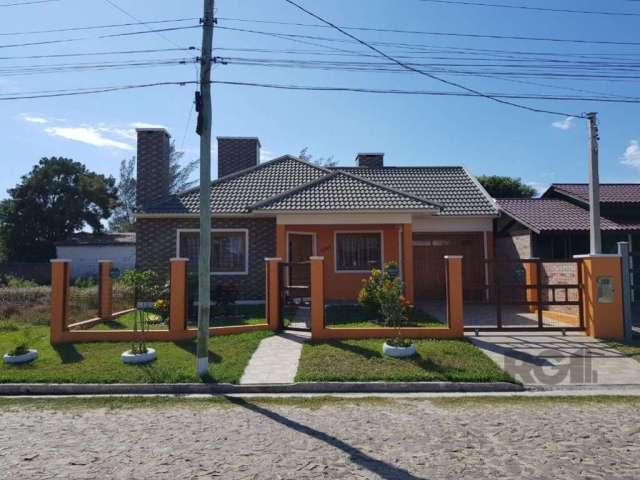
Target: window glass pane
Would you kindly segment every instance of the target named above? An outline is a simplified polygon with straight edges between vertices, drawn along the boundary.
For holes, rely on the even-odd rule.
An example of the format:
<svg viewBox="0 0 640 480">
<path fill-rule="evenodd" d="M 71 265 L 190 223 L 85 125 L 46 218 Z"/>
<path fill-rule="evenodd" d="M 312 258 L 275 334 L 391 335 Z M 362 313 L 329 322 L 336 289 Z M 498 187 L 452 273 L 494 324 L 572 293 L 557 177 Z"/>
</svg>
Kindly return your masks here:
<svg viewBox="0 0 640 480">
<path fill-rule="evenodd" d="M 340 233 L 336 235 L 336 262 L 338 270 L 353 271 L 361 270 L 366 271 L 381 266 L 381 235 L 378 233 Z"/>
<path fill-rule="evenodd" d="M 212 260 L 211 258 L 212 271 L 218 273 L 244 273 L 246 270 L 246 232 L 212 232 Z M 199 256 L 199 232 L 181 232 L 180 237 L 180 256 L 189 259 L 189 268 L 193 270 L 197 269 Z"/>
</svg>

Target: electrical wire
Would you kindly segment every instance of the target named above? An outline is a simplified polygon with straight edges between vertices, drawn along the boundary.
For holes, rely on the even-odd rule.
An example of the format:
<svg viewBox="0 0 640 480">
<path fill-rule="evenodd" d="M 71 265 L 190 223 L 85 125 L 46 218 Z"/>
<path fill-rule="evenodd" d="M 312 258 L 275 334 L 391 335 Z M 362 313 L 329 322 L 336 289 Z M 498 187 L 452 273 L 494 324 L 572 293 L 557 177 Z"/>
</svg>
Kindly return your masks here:
<svg viewBox="0 0 640 480">
<path fill-rule="evenodd" d="M 115 24 L 95 25 L 90 26 L 68 27 L 56 29 L 10 32 L 0 32 L 0 36 L 10 36 L 25 35 L 49 33 L 55 33 L 101 29 L 116 28 L 141 25 L 147 25 L 171 23 L 175 23 L 187 21 L 195 21 L 199 18 L 180 18 L 176 19 L 156 20 L 155 21 L 135 22 Z"/>
<path fill-rule="evenodd" d="M 345 31 L 331 22 L 301 6 L 292 0 L 283 0 L 286 2 L 316 19 L 332 27 L 344 35 L 354 40 L 383 57 L 393 62 L 406 69 L 448 85 L 464 90 L 472 94 L 484 97 L 498 103 L 533 112 L 564 116 L 564 117 L 571 116 L 579 118 L 587 118 L 581 114 L 571 114 L 531 107 L 500 98 L 485 94 L 477 90 L 470 88 L 458 83 L 447 80 L 409 65 L 388 55 L 376 47 Z"/>
<path fill-rule="evenodd" d="M 543 12 L 556 13 L 585 14 L 611 16 L 640 16 L 640 13 L 630 12 L 599 11 L 587 10 L 579 10 L 556 8 L 538 7 L 523 5 L 514 5 L 504 4 L 486 3 L 457 0 L 418 0 L 427 3 L 432 3 L 478 7 L 486 7 L 512 9 Z"/>
<path fill-rule="evenodd" d="M 0 7 L 4 7 L 23 6 L 38 4 L 57 2 L 62 1 L 60 0 L 34 0 L 30 1 L 18 2 L 0 4 Z"/>
<path fill-rule="evenodd" d="M 114 55 L 129 55 L 136 54 L 159 53 L 179 51 L 192 51 L 199 50 L 195 47 L 191 47 L 187 48 L 176 48 L 154 49 L 131 50 L 111 51 L 87 52 L 76 53 L 58 54 L 37 55 L 19 56 L 10 56 L 0 57 L 0 60 L 13 60 L 30 59 L 57 58 L 74 57 L 91 56 Z"/>
</svg>

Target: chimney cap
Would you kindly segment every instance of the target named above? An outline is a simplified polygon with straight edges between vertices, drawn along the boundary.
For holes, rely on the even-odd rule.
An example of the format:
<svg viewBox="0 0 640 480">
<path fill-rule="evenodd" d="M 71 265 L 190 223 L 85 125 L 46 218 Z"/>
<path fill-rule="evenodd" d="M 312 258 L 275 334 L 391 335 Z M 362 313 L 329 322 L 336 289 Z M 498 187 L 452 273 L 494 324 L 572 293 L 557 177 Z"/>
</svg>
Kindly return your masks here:
<svg viewBox="0 0 640 480">
<path fill-rule="evenodd" d="M 357 155 L 357 157 L 362 156 L 383 156 L 385 155 L 384 152 L 358 152 Z"/>
<path fill-rule="evenodd" d="M 261 143 L 258 137 L 235 136 L 217 136 L 216 138 L 218 141 L 223 140 L 247 140 L 256 141 L 259 147 L 260 145 L 261 147 Z"/>
<path fill-rule="evenodd" d="M 163 127 L 141 127 L 135 129 L 137 133 L 144 132 L 164 132 L 167 136 L 171 137 L 171 136 L 167 129 Z"/>
</svg>

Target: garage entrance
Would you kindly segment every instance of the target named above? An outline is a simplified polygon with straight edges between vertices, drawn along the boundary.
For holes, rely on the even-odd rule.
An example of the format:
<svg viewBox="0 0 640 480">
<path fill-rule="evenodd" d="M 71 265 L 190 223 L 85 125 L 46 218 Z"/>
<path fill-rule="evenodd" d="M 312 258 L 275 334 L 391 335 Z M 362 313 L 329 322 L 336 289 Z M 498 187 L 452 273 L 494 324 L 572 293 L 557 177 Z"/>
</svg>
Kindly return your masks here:
<svg viewBox="0 0 640 480">
<path fill-rule="evenodd" d="M 440 234 L 426 233 L 413 233 L 414 287 L 416 301 L 425 301 L 442 300 L 446 297 L 445 288 L 445 269 L 444 256 L 449 255 L 463 255 L 463 286 L 484 284 L 485 280 L 484 264 L 480 260 L 484 259 L 484 240 L 482 231 L 473 233 L 444 233 Z M 465 298 L 472 293 L 465 290 Z"/>
</svg>

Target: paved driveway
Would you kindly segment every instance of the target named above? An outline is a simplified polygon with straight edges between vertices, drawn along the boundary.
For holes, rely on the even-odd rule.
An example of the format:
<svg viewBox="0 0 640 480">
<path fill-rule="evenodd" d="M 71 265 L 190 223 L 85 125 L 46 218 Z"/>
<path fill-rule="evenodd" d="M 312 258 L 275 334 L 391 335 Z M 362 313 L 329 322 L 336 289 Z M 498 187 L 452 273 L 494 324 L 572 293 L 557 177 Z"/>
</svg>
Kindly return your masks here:
<svg viewBox="0 0 640 480">
<path fill-rule="evenodd" d="M 559 333 L 533 332 L 514 333 L 502 332 L 493 332 L 475 336 L 470 334 L 466 337 L 480 348 L 502 368 L 526 385 L 544 386 L 565 385 L 624 385 L 631 384 L 640 385 L 640 363 L 626 356 L 602 342 L 578 332 L 569 332 L 565 337 Z"/>
<path fill-rule="evenodd" d="M 443 408 L 426 401 L 405 401 L 384 405 L 326 406 L 316 410 L 293 407 L 274 407 L 245 402 L 236 407 L 179 408 L 62 411 L 16 410 L 0 412 L 0 476 L 5 480 L 70 479 L 296 479 L 548 479 L 640 479 L 640 428 L 638 424 L 638 404 L 531 404 L 527 402 L 509 405 L 485 403 Z"/>
</svg>

